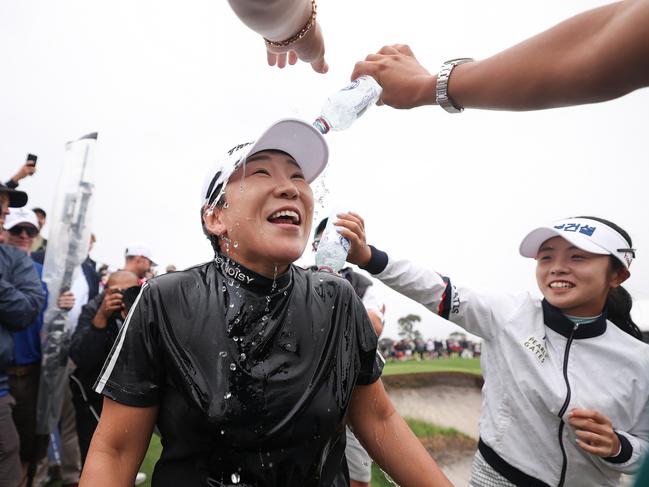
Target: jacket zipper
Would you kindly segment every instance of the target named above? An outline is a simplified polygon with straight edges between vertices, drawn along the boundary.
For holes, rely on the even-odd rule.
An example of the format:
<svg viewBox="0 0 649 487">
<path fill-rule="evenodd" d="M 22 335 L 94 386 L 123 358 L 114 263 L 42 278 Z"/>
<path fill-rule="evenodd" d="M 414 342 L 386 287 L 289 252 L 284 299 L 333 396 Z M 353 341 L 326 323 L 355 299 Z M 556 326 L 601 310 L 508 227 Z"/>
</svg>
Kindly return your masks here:
<svg viewBox="0 0 649 487">
<path fill-rule="evenodd" d="M 571 397 L 571 390 L 568 378 L 568 363 L 570 348 L 575 334 L 580 324 L 575 324 L 566 345 L 564 354 L 563 371 L 564 380 L 567 388 L 566 398 L 563 405 L 558 414 L 560 421 L 558 432 L 558 437 L 563 459 L 561 474 L 558 487 L 563 487 L 567 470 L 567 457 L 563 441 L 563 432 L 565 425 L 563 418 L 563 416 L 569 405 Z"/>
</svg>

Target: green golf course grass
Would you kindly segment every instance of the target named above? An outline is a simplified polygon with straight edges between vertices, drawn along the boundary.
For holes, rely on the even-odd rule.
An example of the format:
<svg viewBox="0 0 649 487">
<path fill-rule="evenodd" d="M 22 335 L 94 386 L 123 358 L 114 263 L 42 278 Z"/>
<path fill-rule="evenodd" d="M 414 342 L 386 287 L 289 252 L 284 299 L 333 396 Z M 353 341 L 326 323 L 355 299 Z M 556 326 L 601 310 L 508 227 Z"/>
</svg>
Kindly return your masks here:
<svg viewBox="0 0 649 487">
<path fill-rule="evenodd" d="M 414 360 L 393 362 L 387 362 L 384 368 L 383 375 L 388 376 L 393 375 L 428 372 L 464 372 L 481 375 L 480 362 L 479 358 L 465 359 L 454 357 L 453 358 L 421 360 L 421 361 Z"/>
</svg>

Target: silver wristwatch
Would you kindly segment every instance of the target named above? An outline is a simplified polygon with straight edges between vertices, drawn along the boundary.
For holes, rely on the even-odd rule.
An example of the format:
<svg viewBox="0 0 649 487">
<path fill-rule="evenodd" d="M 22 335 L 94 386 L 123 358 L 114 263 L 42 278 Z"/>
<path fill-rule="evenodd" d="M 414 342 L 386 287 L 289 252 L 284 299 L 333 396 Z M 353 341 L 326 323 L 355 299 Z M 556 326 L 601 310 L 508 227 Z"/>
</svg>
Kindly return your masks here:
<svg viewBox="0 0 649 487">
<path fill-rule="evenodd" d="M 445 62 L 441 67 L 437 75 L 436 88 L 436 100 L 437 104 L 449 113 L 461 113 L 464 109 L 464 108 L 456 106 L 448 96 L 448 83 L 451 73 L 456 66 L 465 63 L 475 61 L 471 58 L 457 58 Z"/>
</svg>

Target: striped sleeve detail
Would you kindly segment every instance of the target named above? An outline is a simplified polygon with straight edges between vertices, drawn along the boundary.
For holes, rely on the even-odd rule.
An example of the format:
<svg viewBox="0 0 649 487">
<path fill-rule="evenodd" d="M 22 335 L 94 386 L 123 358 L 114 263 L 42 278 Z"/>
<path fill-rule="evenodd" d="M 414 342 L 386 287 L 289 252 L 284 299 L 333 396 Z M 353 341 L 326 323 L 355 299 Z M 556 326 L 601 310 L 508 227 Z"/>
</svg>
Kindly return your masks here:
<svg viewBox="0 0 649 487">
<path fill-rule="evenodd" d="M 123 346 L 126 334 L 133 315 L 138 306 L 141 296 L 148 284 L 144 283 L 141 290 L 132 306 L 126 319 L 121 329 L 115 344 L 107 360 L 104 365 L 99 377 L 94 388 L 97 393 L 101 394 L 108 381 L 117 361 Z"/>
<path fill-rule="evenodd" d="M 450 279 L 447 277 L 439 275 L 445 284 L 445 288 L 443 292 L 438 306 L 437 313 L 440 317 L 448 320 L 450 315 L 452 296 L 453 291 Z"/>
</svg>

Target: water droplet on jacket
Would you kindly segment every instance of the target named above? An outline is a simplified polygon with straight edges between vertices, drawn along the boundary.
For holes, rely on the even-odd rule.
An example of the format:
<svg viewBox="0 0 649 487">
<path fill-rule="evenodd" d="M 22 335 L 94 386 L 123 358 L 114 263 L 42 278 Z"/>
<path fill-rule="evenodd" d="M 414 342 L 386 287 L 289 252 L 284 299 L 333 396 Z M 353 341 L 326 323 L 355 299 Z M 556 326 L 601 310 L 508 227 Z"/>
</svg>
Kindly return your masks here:
<svg viewBox="0 0 649 487">
<path fill-rule="evenodd" d="M 229 392 L 228 392 L 224 395 L 224 399 L 228 399 L 233 395 Z"/>
<path fill-rule="evenodd" d="M 239 337 L 235 336 L 234 335 L 233 339 L 236 343 L 239 339 Z"/>
<path fill-rule="evenodd" d="M 234 307 L 234 303 L 232 303 L 228 306 L 231 308 L 233 308 Z"/>
<path fill-rule="evenodd" d="M 286 292 L 288 291 L 285 291 L 283 293 L 285 297 L 288 293 Z"/>
<path fill-rule="evenodd" d="M 220 431 L 221 435 L 224 435 L 226 433 L 224 432 L 226 431 L 222 430 Z"/>
<path fill-rule="evenodd" d="M 220 357 L 227 357 L 227 352 L 225 351 L 221 351 L 219 354 Z"/>
<path fill-rule="evenodd" d="M 240 481 L 240 475 L 236 472 L 231 475 L 231 480 L 233 484 L 238 484 Z"/>
<path fill-rule="evenodd" d="M 246 355 L 245 353 L 241 353 L 240 356 L 240 360 L 242 360 L 242 361 L 246 359 Z"/>
<path fill-rule="evenodd" d="M 236 365 L 234 363 L 230 363 L 230 366 L 229 367 L 231 371 L 235 371 L 236 369 Z"/>
</svg>

